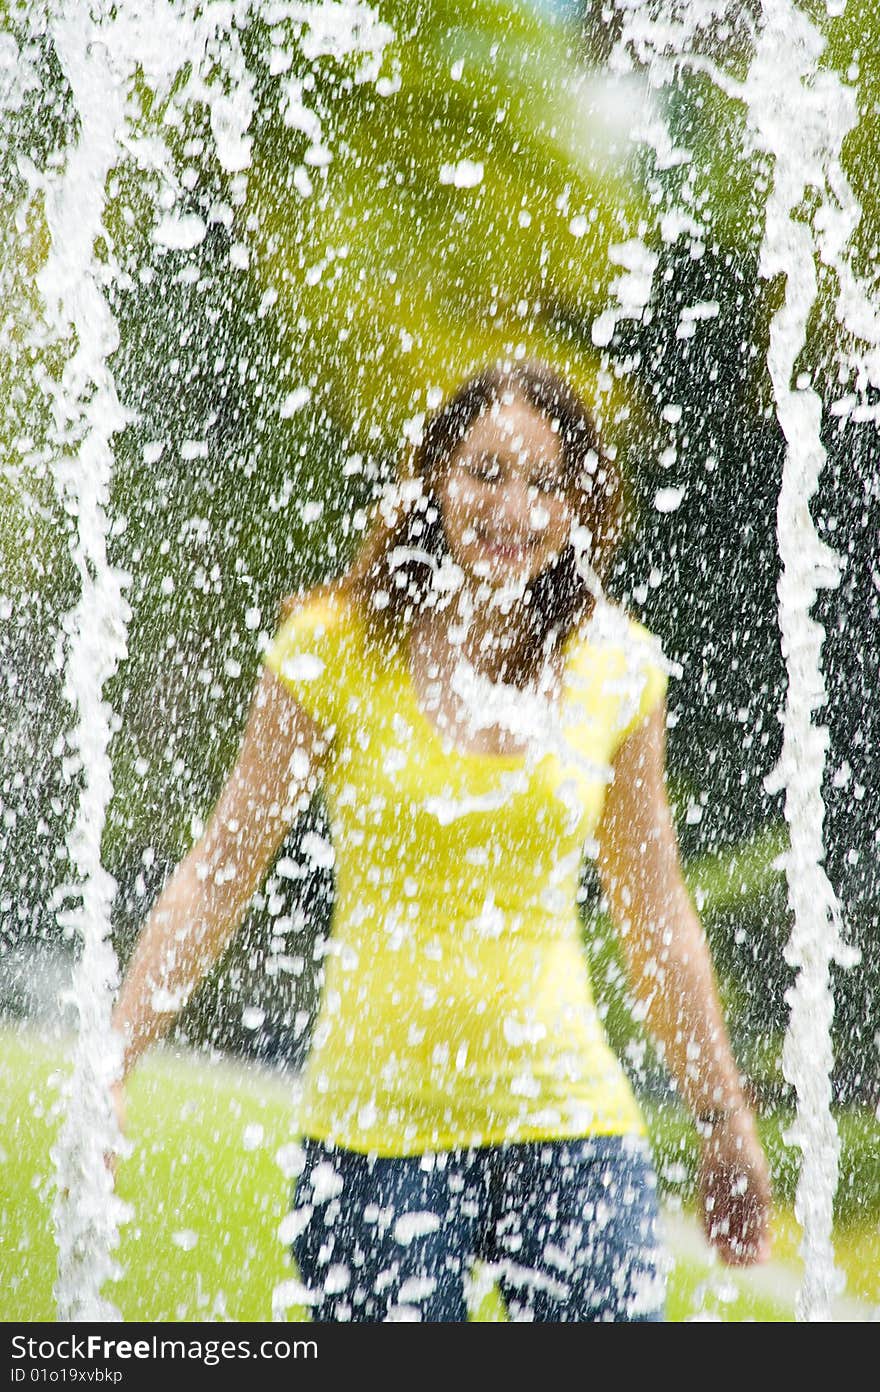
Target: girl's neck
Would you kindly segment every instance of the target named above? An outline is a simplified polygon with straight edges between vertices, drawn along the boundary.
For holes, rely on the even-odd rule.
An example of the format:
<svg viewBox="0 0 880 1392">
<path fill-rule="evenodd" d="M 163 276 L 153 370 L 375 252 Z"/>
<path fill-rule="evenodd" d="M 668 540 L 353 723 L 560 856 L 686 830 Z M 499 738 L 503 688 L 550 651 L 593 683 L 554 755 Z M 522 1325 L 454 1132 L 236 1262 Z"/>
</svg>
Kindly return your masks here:
<svg viewBox="0 0 880 1392">
<path fill-rule="evenodd" d="M 535 670 L 529 671 L 525 683 L 515 679 L 525 651 L 530 648 L 536 635 L 529 610 L 520 595 L 478 592 L 462 589 L 443 609 L 424 609 L 413 624 L 413 640 L 444 671 L 462 659 L 479 675 L 491 681 L 517 685 L 530 685 L 537 675 Z"/>
</svg>

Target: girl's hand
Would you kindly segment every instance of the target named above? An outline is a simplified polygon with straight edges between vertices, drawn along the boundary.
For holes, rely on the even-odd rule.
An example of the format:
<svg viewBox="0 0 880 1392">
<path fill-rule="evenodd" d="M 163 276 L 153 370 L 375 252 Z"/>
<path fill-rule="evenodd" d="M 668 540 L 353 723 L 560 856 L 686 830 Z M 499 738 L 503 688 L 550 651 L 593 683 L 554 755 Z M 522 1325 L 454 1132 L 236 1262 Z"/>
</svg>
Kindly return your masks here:
<svg viewBox="0 0 880 1392">
<path fill-rule="evenodd" d="M 770 1253 L 769 1222 L 771 1191 L 768 1167 L 751 1111 L 744 1108 L 724 1115 L 705 1128 L 698 1174 L 698 1189 L 702 1222 L 709 1243 L 727 1265 L 749 1265 L 765 1261 Z"/>
</svg>

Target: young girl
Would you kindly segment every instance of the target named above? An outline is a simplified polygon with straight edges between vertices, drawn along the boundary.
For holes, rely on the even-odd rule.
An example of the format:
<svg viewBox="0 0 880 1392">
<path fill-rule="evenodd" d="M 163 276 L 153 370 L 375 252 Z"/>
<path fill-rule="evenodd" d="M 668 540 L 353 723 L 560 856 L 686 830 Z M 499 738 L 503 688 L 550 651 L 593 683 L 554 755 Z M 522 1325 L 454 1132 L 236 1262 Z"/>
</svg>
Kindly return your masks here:
<svg viewBox="0 0 880 1392">
<path fill-rule="evenodd" d="M 600 585 L 619 527 L 619 483 L 584 404 L 549 366 L 529 363 L 492 367 L 468 381 L 428 420 L 414 457 L 381 501 L 373 530 L 346 575 L 291 602 L 267 651 L 238 758 L 205 831 L 168 882 L 148 919 L 120 992 L 114 1022 L 125 1038 L 125 1072 L 173 1018 L 162 1003 L 183 1001 L 230 940 L 294 817 L 322 783 L 335 851 L 335 903 L 323 998 L 304 1079 L 301 1119 L 303 1152 L 290 1223 L 294 1255 L 317 1320 L 465 1319 L 468 1272 L 477 1258 L 494 1270 L 512 1318 L 552 1321 L 660 1319 L 664 1302 L 656 1235 L 656 1184 L 638 1105 L 602 1030 L 588 980 L 576 900 L 582 854 L 595 856 L 605 897 L 616 921 L 636 1000 L 701 1134 L 700 1201 L 706 1235 L 727 1263 L 750 1263 L 767 1255 L 768 1171 L 726 1034 L 703 933 L 684 885 L 664 786 L 665 666 L 652 636 L 604 599 Z"/>
</svg>

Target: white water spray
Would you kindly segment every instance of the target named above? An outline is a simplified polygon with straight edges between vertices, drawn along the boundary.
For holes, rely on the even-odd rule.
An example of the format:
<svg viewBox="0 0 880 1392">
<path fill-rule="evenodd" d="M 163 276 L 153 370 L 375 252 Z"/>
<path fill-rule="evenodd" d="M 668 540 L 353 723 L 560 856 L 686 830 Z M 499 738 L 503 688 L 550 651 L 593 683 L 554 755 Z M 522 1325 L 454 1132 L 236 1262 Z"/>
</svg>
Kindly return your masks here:
<svg viewBox="0 0 880 1392">
<path fill-rule="evenodd" d="M 113 1258 L 126 1208 L 117 1197 L 104 1156 L 121 1145 L 110 1102 L 110 1087 L 121 1071 L 121 1042 L 111 1031 L 111 1008 L 119 971 L 109 936 L 115 881 L 101 864 L 101 840 L 113 785 L 109 750 L 115 715 L 103 696 L 104 686 L 126 654 L 130 611 L 123 592 L 130 577 L 110 563 L 107 552 L 114 435 L 127 423 L 108 362 L 118 343 L 117 328 L 104 293 L 113 275 L 112 251 L 105 262 L 96 256 L 96 242 L 107 233 L 103 221 L 108 176 L 120 159 L 131 80 L 137 68 L 160 90 L 190 60 L 197 75 L 216 21 L 198 20 L 162 0 L 153 0 L 133 15 L 110 7 L 87 14 L 66 6 L 49 20 L 52 39 L 76 107 L 81 129 L 61 175 L 42 182 L 51 250 L 38 282 L 51 328 L 72 345 L 60 379 L 46 383 L 54 414 L 54 479 L 66 511 L 77 519 L 72 554 L 80 582 L 80 599 L 62 625 L 68 636 L 65 694 L 77 716 L 68 738 L 82 782 L 76 819 L 67 843 L 76 879 L 65 892 L 81 902 L 59 914 L 59 922 L 82 946 L 71 993 L 79 1021 L 71 1075 L 65 1087 L 65 1121 L 53 1152 L 57 1181 L 54 1219 L 58 1248 L 57 1301 L 60 1320 L 109 1321 L 120 1317 L 102 1291 L 105 1281 L 119 1275 Z M 226 143 L 234 123 L 224 106 Z"/>
<path fill-rule="evenodd" d="M 105 296 L 116 272 L 112 244 L 104 220 L 108 177 L 126 157 L 157 182 L 155 244 L 184 252 L 199 246 L 206 229 L 201 218 L 176 212 L 181 189 L 170 152 L 155 129 L 147 140 L 139 138 L 133 84 L 136 73 L 158 101 L 172 101 L 172 129 L 187 103 L 203 103 L 208 109 L 215 154 L 237 205 L 245 201 L 254 108 L 252 77 L 245 64 L 238 32 L 259 12 L 273 23 L 292 22 L 306 56 L 362 51 L 376 60 L 389 34 L 367 6 L 240 1 L 206 5 L 197 0 L 135 0 L 130 4 L 99 3 L 84 9 L 58 1 L 42 18 L 50 34 L 80 121 L 78 134 L 59 175 L 44 178 L 25 160 L 21 170 L 43 199 L 52 249 L 38 280 L 48 334 L 69 344 L 70 353 L 60 377 L 43 381 L 53 412 L 53 475 L 59 496 L 77 525 L 71 551 L 80 582 L 80 600 L 62 622 L 67 639 L 65 694 L 75 713 L 75 725 L 66 738 L 82 781 L 76 819 L 67 841 L 73 879 L 60 895 L 80 902 L 58 914 L 60 924 L 82 946 L 71 992 L 79 1023 L 71 1074 L 65 1086 L 65 1119 L 53 1156 L 56 1172 L 54 1219 L 59 1254 L 55 1292 L 60 1320 L 105 1321 L 121 1318 L 103 1292 L 104 1282 L 119 1275 L 113 1256 L 127 1211 L 116 1195 L 104 1157 L 122 1143 L 110 1103 L 110 1088 L 121 1072 L 122 1042 L 111 1030 L 111 1011 L 119 970 L 109 936 L 115 881 L 101 864 L 101 840 L 113 787 L 109 748 L 116 719 L 102 692 L 127 653 L 128 605 L 123 593 L 131 577 L 110 563 L 107 552 L 114 437 L 128 422 L 108 364 L 118 344 L 117 327 Z"/>
<path fill-rule="evenodd" d="M 848 249 L 861 214 L 841 164 L 842 144 L 858 117 L 853 93 L 835 73 L 819 69 L 825 39 L 793 0 L 764 0 L 757 24 L 749 13 L 715 0 L 663 0 L 644 6 L 634 0 L 615 0 L 624 20 L 616 64 L 625 69 L 634 57 L 647 67 L 653 88 L 671 83 L 683 66 L 705 73 L 729 96 L 743 103 L 753 145 L 772 160 L 773 184 L 767 204 L 761 255 L 761 275 L 785 278 L 785 301 L 773 317 L 767 362 L 779 421 L 787 446 L 777 513 L 777 532 L 782 571 L 779 587 L 779 623 L 788 676 L 782 755 L 767 790 L 783 791 L 791 845 L 784 859 L 794 923 L 785 958 L 798 972 L 789 996 L 790 1016 L 783 1053 L 784 1074 L 795 1090 L 798 1116 L 786 1139 L 801 1149 L 802 1159 L 795 1206 L 803 1231 L 804 1277 L 796 1308 L 800 1320 L 828 1320 L 833 1296 L 841 1287 L 832 1245 L 833 1205 L 838 1179 L 839 1138 L 832 1110 L 832 963 L 851 966 L 858 957 L 843 941 L 839 906 L 824 869 L 824 809 L 822 787 L 829 736 L 813 717 L 826 699 L 821 663 L 824 629 L 810 615 L 819 589 L 836 586 L 840 572 L 837 555 L 819 538 L 809 510 L 826 456 L 821 440 L 822 402 L 807 376 L 795 376 L 818 295 L 817 259 L 833 269 L 838 287 L 836 308 L 839 325 L 859 344 L 849 358 L 859 391 L 878 380 L 879 319 L 851 266 Z M 691 162 L 691 151 L 676 150 L 664 124 L 649 107 L 640 137 L 654 146 L 658 169 Z M 733 32 L 748 41 L 752 56 L 744 82 L 724 69 L 724 46 Z M 698 242 L 703 232 L 687 208 L 671 206 L 665 210 L 663 234 L 670 241 L 685 232 Z M 806 195 L 819 195 L 819 209 L 810 223 L 800 212 Z"/>
<path fill-rule="evenodd" d="M 82 131 L 62 179 L 47 186 L 45 207 L 53 249 L 38 282 L 47 310 L 63 331 L 75 334 L 75 349 L 52 393 L 57 446 L 53 472 L 60 496 L 78 523 L 72 551 L 81 586 L 80 598 L 63 625 L 68 634 L 65 694 L 78 716 L 67 742 L 75 749 L 83 780 L 75 823 L 67 841 L 70 859 L 82 882 L 69 891 L 82 897 L 79 906 L 58 915 L 66 930 L 82 940 L 73 991 L 79 1022 L 64 1125 L 53 1153 L 58 1183 L 54 1214 L 59 1256 L 55 1292 L 61 1320 L 111 1320 L 119 1314 L 100 1293 L 104 1280 L 117 1274 L 112 1257 L 123 1212 L 103 1157 L 120 1142 L 110 1108 L 109 1085 L 119 1073 L 121 1056 L 110 1030 L 110 1008 L 118 967 L 109 938 L 114 882 L 101 863 L 101 837 L 113 785 L 109 749 L 113 714 L 103 697 L 103 686 L 126 653 L 126 625 L 130 615 L 123 593 L 128 577 L 109 563 L 106 546 L 109 525 L 107 508 L 113 460 L 112 437 L 126 422 L 106 361 L 117 345 L 116 327 L 104 297 L 94 246 L 101 231 L 105 181 L 117 157 L 115 134 L 123 120 L 125 91 L 98 28 L 59 17 L 54 26 L 54 43 L 78 109 Z"/>
<path fill-rule="evenodd" d="M 814 722 L 814 713 L 827 699 L 820 661 L 825 630 L 810 615 L 819 588 L 838 584 L 838 556 L 818 537 L 809 508 L 826 457 L 821 440 L 822 403 L 806 377 L 794 376 L 817 295 L 816 244 L 811 227 L 795 214 L 809 188 L 824 196 L 826 223 L 832 223 L 836 212 L 826 190 L 829 171 L 839 167 L 841 144 L 851 125 L 851 104 L 842 99 L 839 79 L 816 69 L 824 45 L 821 36 L 789 0 L 764 0 L 764 23 L 744 91 L 756 139 L 774 158 L 773 184 L 767 207 L 760 270 L 765 277 L 785 276 L 785 300 L 772 322 L 768 360 L 778 416 L 787 447 L 777 513 L 777 532 L 782 571 L 778 586 L 780 631 L 788 675 L 782 755 L 769 788 L 784 789 L 790 847 L 784 858 L 794 925 L 785 958 L 798 974 L 788 996 L 790 1016 L 783 1053 L 784 1073 L 797 1095 L 797 1119 L 786 1138 L 803 1152 L 795 1208 L 803 1232 L 804 1281 L 796 1303 L 799 1319 L 829 1320 L 832 1298 L 844 1285 L 835 1267 L 832 1240 L 833 1202 L 838 1180 L 839 1139 L 832 1111 L 832 1029 L 834 1006 L 830 977 L 831 964 L 852 965 L 854 958 L 844 947 L 839 907 L 824 868 L 822 785 L 829 739 L 827 728 Z"/>
<path fill-rule="evenodd" d="M 95 241 L 102 235 L 106 178 L 118 160 L 130 81 L 137 65 L 161 84 L 191 63 L 190 96 L 209 101 L 220 163 L 230 172 L 247 168 L 250 90 L 232 28 L 250 9 L 247 3 L 202 7 L 163 0 L 141 2 L 89 11 L 60 5 L 50 28 L 79 113 L 81 131 L 62 174 L 44 183 L 52 252 L 39 282 L 49 317 L 63 335 L 72 334 L 72 353 L 61 378 L 50 386 L 55 415 L 55 480 L 78 529 L 72 554 L 81 580 L 81 599 L 68 617 L 67 695 L 78 716 L 69 740 L 80 763 L 83 790 L 68 850 L 79 881 L 70 891 L 83 902 L 61 920 L 83 943 L 74 990 L 80 1025 L 65 1125 L 55 1153 L 59 1184 L 55 1215 L 59 1246 L 58 1304 L 61 1319 L 110 1319 L 117 1313 L 102 1295 L 123 1216 L 102 1157 L 118 1140 L 106 1098 L 120 1058 L 108 1024 L 117 969 L 108 936 L 114 883 L 100 863 L 101 835 L 112 788 L 109 746 L 115 720 L 102 691 L 126 652 L 126 577 L 106 557 L 113 436 L 126 421 L 108 365 L 117 333 L 103 293 L 113 265 L 95 257 Z M 786 302 L 774 321 L 769 366 L 788 453 L 779 507 L 781 629 L 790 678 L 779 786 L 784 786 L 792 849 L 786 862 L 796 922 L 788 957 L 798 970 L 785 1056 L 786 1073 L 798 1092 L 798 1121 L 791 1138 L 804 1152 L 798 1200 L 807 1272 L 799 1307 L 801 1318 L 824 1318 L 836 1283 L 830 1237 L 831 1210 L 837 1173 L 837 1136 L 830 1110 L 830 963 L 845 960 L 834 896 L 824 874 L 822 780 L 828 735 L 812 721 L 825 695 L 821 675 L 822 630 L 809 616 L 818 587 L 836 581 L 835 557 L 817 538 L 807 507 L 821 472 L 820 402 L 807 383 L 792 383 L 816 291 L 816 251 L 839 273 L 841 321 L 869 338 L 878 324 L 849 270 L 845 254 L 855 209 L 840 167 L 840 145 L 851 123 L 852 104 L 840 79 L 816 71 L 822 40 L 791 0 L 766 0 L 749 77 L 739 85 L 719 71 L 718 82 L 745 103 L 756 142 L 775 162 L 762 263 L 764 274 L 786 276 Z M 706 0 L 645 6 L 635 0 L 617 0 L 627 22 L 623 39 L 654 65 L 659 84 L 683 62 L 708 66 L 691 41 L 701 22 L 715 22 L 729 7 Z M 643 248 L 628 243 L 615 319 L 642 307 Z M 221 66 L 233 90 L 209 92 L 201 77 L 205 55 L 221 23 L 209 10 L 226 17 Z M 327 34 L 314 29 L 316 52 L 337 44 L 356 6 L 327 6 Z M 824 196 L 825 227 L 812 230 L 793 215 L 808 187 Z M 159 229 L 166 245 L 182 248 L 196 224 L 175 222 L 172 198 Z M 317 16 L 322 7 L 275 5 L 266 11 Z M 695 222 L 685 216 L 669 225 L 698 235 Z M 680 156 L 667 143 L 663 157 L 673 164 Z M 161 159 L 143 145 L 141 160 Z"/>
</svg>

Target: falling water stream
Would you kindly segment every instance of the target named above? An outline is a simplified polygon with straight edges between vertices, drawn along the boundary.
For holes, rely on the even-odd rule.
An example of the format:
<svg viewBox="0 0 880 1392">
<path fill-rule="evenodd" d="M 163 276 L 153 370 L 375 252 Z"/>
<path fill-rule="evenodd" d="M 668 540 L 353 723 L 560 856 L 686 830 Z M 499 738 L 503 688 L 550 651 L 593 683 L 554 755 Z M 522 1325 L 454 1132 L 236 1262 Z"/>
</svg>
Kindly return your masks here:
<svg viewBox="0 0 880 1392">
<path fill-rule="evenodd" d="M 81 584 L 79 601 L 67 618 L 66 696 L 77 716 L 67 741 L 78 757 L 82 780 L 76 820 L 68 838 L 69 858 L 79 877 L 67 892 L 80 902 L 60 912 L 59 920 L 81 946 L 71 993 L 79 1023 L 71 1075 L 66 1084 L 65 1121 L 53 1153 L 57 1182 L 54 1218 L 58 1249 L 57 1301 L 60 1320 L 118 1320 L 119 1313 L 103 1292 L 105 1281 L 119 1275 L 112 1257 L 127 1209 L 116 1197 L 105 1156 L 119 1149 L 120 1137 L 110 1104 L 110 1087 L 121 1069 L 121 1042 L 111 1029 L 111 1011 L 119 970 L 110 937 L 115 882 L 101 864 L 101 840 L 113 787 L 109 750 L 115 715 L 103 696 L 104 686 L 127 653 L 126 627 L 131 615 L 123 593 L 131 578 L 109 562 L 106 542 L 112 523 L 108 508 L 114 457 L 112 439 L 127 424 L 109 365 L 119 334 L 105 294 L 113 276 L 113 258 L 98 260 L 96 243 L 107 234 L 103 219 L 108 177 L 129 141 L 131 84 L 136 70 L 159 99 L 186 64 L 193 64 L 190 94 L 211 100 L 218 150 L 227 168 L 237 169 L 249 116 L 246 83 L 237 102 L 200 84 L 201 67 L 220 33 L 234 53 L 226 27 L 235 7 L 215 7 L 206 13 L 164 0 L 142 0 L 136 5 L 93 7 L 92 12 L 62 3 L 49 14 L 49 30 L 79 117 L 79 134 L 61 174 L 45 183 L 45 206 L 52 251 L 38 281 L 50 330 L 70 339 L 72 350 L 60 380 L 49 383 L 55 426 L 53 471 L 58 493 L 77 524 L 72 552 Z M 167 242 L 193 235 L 165 202 L 161 234 Z M 162 144 L 153 140 L 147 156 L 148 167 L 163 173 Z"/>
<path fill-rule="evenodd" d="M 68 740 L 81 765 L 81 792 L 69 848 L 80 903 L 61 917 L 82 945 L 73 989 L 79 1028 L 62 1132 L 54 1153 L 57 1176 L 55 1223 L 59 1254 L 56 1296 L 61 1320 L 105 1320 L 119 1317 L 105 1292 L 124 1215 L 102 1157 L 120 1142 L 107 1098 L 121 1063 L 109 1020 L 118 973 L 110 941 L 110 913 L 115 884 L 101 862 L 101 836 L 113 787 L 109 748 L 115 722 L 103 688 L 126 655 L 127 576 L 107 559 L 114 436 L 127 421 L 108 365 L 118 337 L 105 292 L 113 274 L 113 256 L 98 259 L 107 181 L 124 145 L 133 148 L 129 99 L 135 70 L 154 91 L 166 94 L 175 75 L 190 64 L 187 92 L 175 98 L 208 102 L 219 159 L 227 170 L 246 170 L 251 102 L 248 76 L 235 41 L 235 27 L 246 24 L 250 5 L 178 5 L 169 0 L 131 0 L 88 10 L 59 1 L 47 14 L 51 36 L 76 106 L 80 130 L 62 170 L 44 185 L 52 252 L 39 280 L 48 325 L 71 344 L 64 375 L 52 385 L 56 487 L 77 527 L 73 552 L 82 590 L 65 624 L 67 696 L 77 716 Z M 764 277 L 785 276 L 785 299 L 773 319 L 768 367 L 787 451 L 777 517 L 780 558 L 779 619 L 788 676 L 783 748 L 775 786 L 784 791 L 791 846 L 785 860 L 794 925 L 787 958 L 796 971 L 784 1057 L 785 1074 L 797 1095 L 797 1119 L 789 1138 L 802 1152 L 796 1211 L 803 1228 L 804 1281 L 797 1312 L 802 1319 L 827 1319 L 838 1282 L 831 1240 L 832 1205 L 837 1181 L 838 1138 L 831 1110 L 831 964 L 852 962 L 843 942 L 838 906 L 824 870 L 822 783 L 829 737 L 814 718 L 824 699 L 821 659 L 823 629 L 810 615 L 818 588 L 837 582 L 836 556 L 817 536 L 808 508 L 825 459 L 820 434 L 822 404 L 808 379 L 795 375 L 816 295 L 816 256 L 834 267 L 841 289 L 840 318 L 877 349 L 877 321 L 847 262 L 845 248 L 859 214 L 839 164 L 842 141 L 856 117 L 852 93 L 832 72 L 818 70 L 824 41 L 794 0 L 765 0 L 753 28 L 747 78 L 735 78 L 696 41 L 727 8 L 701 0 L 684 5 L 615 0 L 624 24 L 612 66 L 645 65 L 657 91 L 684 65 L 699 66 L 745 107 L 750 135 L 773 169 L 760 264 Z M 656 257 L 633 242 L 624 261 L 629 298 L 595 327 L 597 344 L 609 341 L 615 314 L 638 314 L 648 292 Z M 166 245 L 189 245 L 205 233 L 192 220 L 176 219 L 173 196 L 161 202 Z M 672 158 L 669 133 L 655 112 L 643 130 L 661 162 Z M 819 191 L 823 213 L 809 225 L 796 214 L 807 190 Z M 138 156 L 162 185 L 162 151 L 155 144 Z M 351 30 L 353 6 L 327 6 L 328 22 Z M 205 77 L 209 58 L 226 76 L 212 87 Z M 680 209 L 668 226 L 692 227 L 691 214 Z M 634 278 L 642 288 L 636 308 L 630 303 Z"/>
<path fill-rule="evenodd" d="M 766 0 L 765 22 L 746 84 L 749 117 L 761 141 L 774 158 L 773 186 L 767 208 L 761 267 L 764 277 L 785 275 L 785 298 L 772 323 L 768 361 L 778 418 L 788 444 L 777 513 L 777 530 L 782 570 L 778 588 L 780 629 L 788 676 L 782 753 L 774 784 L 785 789 L 785 814 L 792 844 L 784 860 L 794 924 L 786 958 L 798 973 L 789 997 L 790 1017 L 783 1055 L 784 1073 L 795 1089 L 799 1111 L 789 1138 L 803 1153 L 795 1210 L 803 1229 L 804 1283 L 798 1299 L 798 1313 L 805 1320 L 829 1320 L 833 1294 L 842 1287 L 832 1247 L 833 1202 L 838 1180 L 839 1139 L 831 1108 L 833 998 L 830 983 L 830 965 L 852 966 L 857 958 L 844 947 L 839 906 L 824 870 L 822 787 L 829 733 L 812 719 L 826 699 L 820 658 L 825 631 L 810 615 L 819 588 L 838 584 L 838 558 L 818 536 L 809 509 L 825 459 L 821 438 L 822 403 L 806 378 L 795 377 L 797 359 L 806 342 L 807 323 L 817 295 L 816 250 L 812 230 L 794 215 L 808 188 L 840 187 L 840 148 L 855 115 L 836 78 L 816 72 L 823 45 L 815 29 L 787 0 Z M 847 213 L 834 206 L 829 190 L 825 203 L 827 226 Z"/>
<path fill-rule="evenodd" d="M 744 104 L 753 149 L 771 160 L 771 190 L 766 204 L 760 268 L 763 278 L 784 277 L 784 300 L 772 319 L 767 365 L 786 449 L 777 513 L 777 538 L 782 571 L 778 586 L 779 626 L 788 679 L 781 758 L 766 788 L 784 794 L 790 845 L 784 857 L 793 927 L 785 958 L 796 971 L 783 1054 L 784 1073 L 797 1095 L 797 1117 L 786 1138 L 802 1152 L 795 1208 L 803 1233 L 804 1277 L 796 1308 L 802 1320 L 829 1320 L 833 1295 L 843 1287 L 832 1246 L 833 1203 L 838 1180 L 839 1139 L 832 1111 L 832 963 L 853 967 L 859 956 L 844 943 L 839 905 L 825 870 L 823 781 L 829 742 L 827 729 L 813 718 L 826 699 L 821 660 L 824 630 L 811 613 L 819 589 L 838 585 L 840 559 L 818 535 L 810 510 L 826 455 L 821 436 L 823 404 L 808 374 L 795 374 L 818 293 L 817 261 L 833 268 L 839 288 L 837 311 L 841 325 L 857 333 L 866 347 L 868 377 L 877 380 L 878 319 L 848 260 L 849 243 L 861 215 L 840 162 L 843 140 L 858 120 L 855 95 L 836 74 L 819 66 L 826 40 L 794 0 L 763 0 L 751 34 L 752 53 L 745 81 L 735 79 L 701 41 L 723 27 L 726 36 L 750 24 L 751 15 L 711 0 L 641 6 L 617 0 L 625 20 L 616 60 L 625 68 L 628 53 L 637 54 L 661 90 L 682 66 L 708 73 L 727 95 Z M 655 117 L 643 130 L 661 165 L 689 161 L 689 152 L 676 151 L 665 124 Z M 672 236 L 701 230 L 687 209 L 672 208 Z M 804 199 L 811 193 L 819 197 L 819 209 L 810 222 L 801 215 Z"/>
<path fill-rule="evenodd" d="M 60 1319 L 112 1319 L 117 1312 L 100 1294 L 105 1280 L 116 1272 L 110 1255 L 118 1243 L 118 1224 L 123 1213 L 102 1155 L 118 1144 L 110 1108 L 109 1085 L 118 1074 L 121 1060 L 110 1031 L 110 1007 L 118 969 L 109 937 L 114 882 L 101 863 L 101 836 L 113 784 L 109 749 L 113 714 L 103 699 L 103 686 L 125 654 L 128 608 L 123 593 L 127 577 L 108 562 L 106 543 L 109 521 L 107 506 L 113 462 L 112 437 L 126 422 L 106 360 L 117 345 L 116 327 L 104 296 L 94 247 L 102 228 L 104 187 L 117 157 L 116 137 L 123 120 L 125 91 L 100 30 L 60 17 L 54 25 L 54 41 L 79 111 L 81 134 L 62 180 L 47 189 L 46 212 L 53 250 L 39 280 L 45 305 L 61 330 L 75 333 L 75 348 L 53 393 L 57 451 L 54 470 L 57 489 L 78 523 L 73 553 L 81 585 L 79 602 L 67 620 L 66 695 L 78 717 L 68 741 L 78 754 L 83 778 L 76 819 L 68 840 L 70 860 L 81 878 L 81 905 L 62 914 L 65 928 L 80 935 L 81 951 L 73 991 L 79 1023 L 64 1126 L 54 1151 L 57 1179 L 55 1222 L 59 1253 L 56 1294 Z"/>
</svg>

